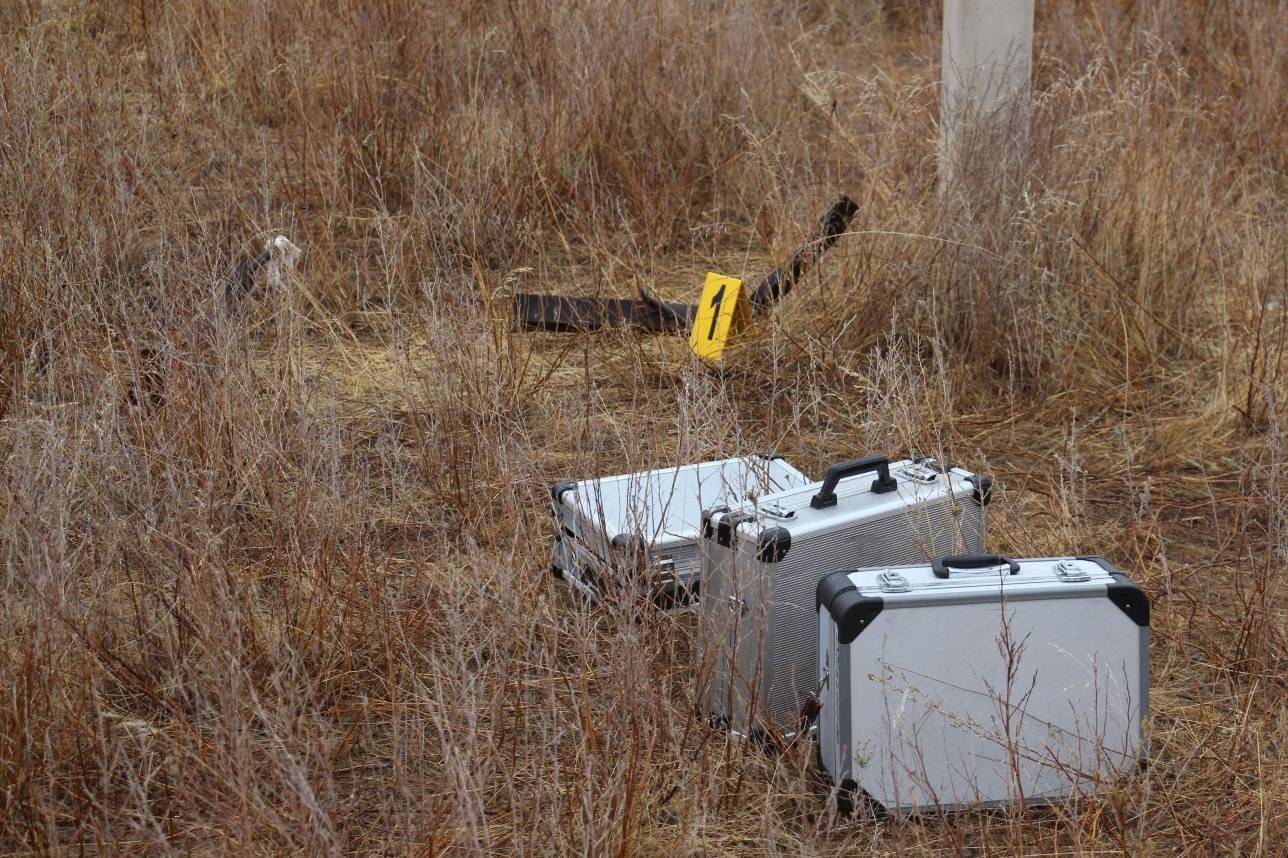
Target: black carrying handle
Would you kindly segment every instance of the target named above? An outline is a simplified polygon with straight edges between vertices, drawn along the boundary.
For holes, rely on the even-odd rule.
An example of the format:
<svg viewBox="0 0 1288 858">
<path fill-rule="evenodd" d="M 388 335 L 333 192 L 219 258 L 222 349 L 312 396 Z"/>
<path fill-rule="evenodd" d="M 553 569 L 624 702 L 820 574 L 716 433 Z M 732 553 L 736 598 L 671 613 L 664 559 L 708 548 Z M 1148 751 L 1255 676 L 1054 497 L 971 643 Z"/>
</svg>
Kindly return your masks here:
<svg viewBox="0 0 1288 858">
<path fill-rule="evenodd" d="M 935 576 L 942 579 L 948 579 L 950 575 L 950 569 L 981 569 L 999 566 L 1008 566 L 1010 576 L 1018 574 L 1020 568 L 1018 563 L 1004 556 L 995 554 L 964 554 L 958 555 L 941 556 L 932 561 L 931 567 Z"/>
<path fill-rule="evenodd" d="M 876 494 L 885 493 L 896 489 L 898 483 L 890 476 L 888 458 L 880 454 L 835 464 L 830 467 L 820 490 L 811 498 L 811 507 L 815 509 L 824 509 L 835 505 L 837 501 L 835 489 L 841 479 L 876 470 L 878 477 L 871 485 L 871 491 Z"/>
</svg>

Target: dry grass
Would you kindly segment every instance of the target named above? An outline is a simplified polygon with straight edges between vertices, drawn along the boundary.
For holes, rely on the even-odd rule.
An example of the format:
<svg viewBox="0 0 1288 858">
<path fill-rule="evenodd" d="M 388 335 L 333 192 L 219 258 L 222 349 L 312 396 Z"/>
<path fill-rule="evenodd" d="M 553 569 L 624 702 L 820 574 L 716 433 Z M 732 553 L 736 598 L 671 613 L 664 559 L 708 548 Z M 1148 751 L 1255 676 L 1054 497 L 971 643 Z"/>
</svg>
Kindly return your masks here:
<svg viewBox="0 0 1288 858">
<path fill-rule="evenodd" d="M 438 2 L 13 2 L 0 9 L 0 543 L 4 555 L 0 623 L 0 843 L 9 852 L 779 854 L 1285 854 L 1288 837 L 1288 513 L 1288 40 L 1288 11 L 1277 2 L 1040 2 L 1033 144 L 1020 196 L 988 202 L 969 222 L 940 215 L 935 196 L 937 3 Z M 1101 551 L 1129 570 L 1154 598 L 1152 755 L 1148 773 L 1100 802 L 878 825 L 834 819 L 807 750 L 772 759 L 703 731 L 691 720 L 688 623 L 578 610 L 547 574 L 549 481 L 770 447 L 813 473 L 843 455 L 914 448 L 942 452 L 999 477 L 992 539 L 1016 555 Z M 672 298 L 690 296 L 707 267 L 750 276 L 790 248 L 841 190 L 864 205 L 852 231 L 721 374 L 693 364 L 679 339 L 511 334 L 505 316 L 514 288 L 625 295 L 642 282 Z M 280 231 L 306 248 L 300 277 L 224 313 L 221 279 L 236 257 Z"/>
</svg>

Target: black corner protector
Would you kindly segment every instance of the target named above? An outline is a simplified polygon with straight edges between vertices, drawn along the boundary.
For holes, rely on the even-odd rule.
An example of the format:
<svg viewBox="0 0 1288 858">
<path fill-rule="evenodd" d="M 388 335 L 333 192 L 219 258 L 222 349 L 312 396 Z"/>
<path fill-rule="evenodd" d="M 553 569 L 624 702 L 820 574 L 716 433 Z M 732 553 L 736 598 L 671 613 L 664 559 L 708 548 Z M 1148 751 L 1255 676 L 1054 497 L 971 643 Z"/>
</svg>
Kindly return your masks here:
<svg viewBox="0 0 1288 858">
<path fill-rule="evenodd" d="M 993 479 L 989 476 L 981 476 L 978 475 L 967 478 L 970 483 L 974 486 L 972 493 L 972 497 L 979 506 L 986 507 L 991 503 L 992 495 Z"/>
<path fill-rule="evenodd" d="M 732 547 L 734 531 L 739 524 L 752 518 L 748 513 L 725 513 L 716 526 L 716 542 L 723 547 Z"/>
<path fill-rule="evenodd" d="M 851 779 L 843 779 L 838 786 L 836 797 L 836 808 L 839 815 L 849 817 L 854 814 L 855 806 L 855 799 L 859 789 L 857 782 Z"/>
<path fill-rule="evenodd" d="M 562 480 L 555 483 L 551 489 L 551 495 L 552 499 L 556 505 L 561 504 L 563 494 L 574 488 L 576 484 L 574 480 Z"/>
<path fill-rule="evenodd" d="M 619 533 L 612 538 L 611 543 L 614 548 L 625 551 L 632 550 L 637 553 L 642 554 L 647 550 L 647 546 L 643 538 L 637 534 Z"/>
<path fill-rule="evenodd" d="M 758 559 L 764 563 L 776 563 L 781 561 L 788 552 L 791 546 L 791 535 L 787 529 L 782 527 L 773 527 L 761 532 L 758 543 Z"/>
<path fill-rule="evenodd" d="M 888 818 L 885 808 L 855 781 L 849 778 L 843 778 L 837 787 L 836 800 L 836 809 L 839 815 L 848 818 L 855 817 L 856 811 L 876 822 L 882 822 Z"/>
<path fill-rule="evenodd" d="M 1112 575 L 1122 573 L 1115 567 L 1102 555 L 1080 555 L 1076 558 L 1083 561 L 1095 563 L 1108 573 Z"/>
<path fill-rule="evenodd" d="M 851 591 L 842 591 L 829 603 L 828 610 L 837 626 L 838 644 L 850 644 L 864 631 L 869 627 L 884 607 L 884 600 L 878 596 L 863 597 L 857 589 Z"/>
<path fill-rule="evenodd" d="M 563 580 L 564 576 L 563 570 L 556 564 L 552 564 L 550 567 L 550 572 L 555 578 L 559 580 Z"/>
<path fill-rule="evenodd" d="M 727 733 L 729 728 L 729 720 L 727 715 L 723 714 L 716 714 L 704 713 L 701 707 L 695 705 L 694 710 L 695 716 L 713 730 L 723 733 Z"/>
<path fill-rule="evenodd" d="M 656 589 L 652 594 L 652 601 L 655 606 L 663 610 L 672 610 L 694 604 L 698 601 L 700 590 L 700 582 L 695 581 L 687 586 L 679 582 L 671 582 Z"/>
<path fill-rule="evenodd" d="M 825 605 L 829 605 L 843 591 L 857 589 L 850 579 L 851 570 L 840 570 L 825 575 L 820 579 L 816 587 L 816 612 Z"/>
<path fill-rule="evenodd" d="M 758 750 L 772 756 L 782 755 L 784 749 L 773 732 L 760 726 L 753 726 L 749 732 L 747 737 L 751 745 Z"/>
<path fill-rule="evenodd" d="M 1107 594 L 1110 600 L 1126 614 L 1136 625 L 1148 628 L 1150 623 L 1150 602 L 1145 592 L 1121 573 L 1112 573 L 1113 583 L 1107 585 Z"/>
<path fill-rule="evenodd" d="M 705 509 L 701 511 L 701 530 L 703 538 L 708 539 L 712 539 L 716 534 L 716 530 L 712 523 L 712 517 L 728 512 L 728 506 L 717 506 L 709 509 Z"/>
<path fill-rule="evenodd" d="M 836 808 L 839 815 L 846 817 L 853 817 L 857 811 L 862 811 L 863 815 L 878 823 L 883 822 L 888 819 L 888 814 L 885 808 L 865 790 L 861 789 L 855 780 L 847 778 L 841 781 L 837 789 Z"/>
</svg>

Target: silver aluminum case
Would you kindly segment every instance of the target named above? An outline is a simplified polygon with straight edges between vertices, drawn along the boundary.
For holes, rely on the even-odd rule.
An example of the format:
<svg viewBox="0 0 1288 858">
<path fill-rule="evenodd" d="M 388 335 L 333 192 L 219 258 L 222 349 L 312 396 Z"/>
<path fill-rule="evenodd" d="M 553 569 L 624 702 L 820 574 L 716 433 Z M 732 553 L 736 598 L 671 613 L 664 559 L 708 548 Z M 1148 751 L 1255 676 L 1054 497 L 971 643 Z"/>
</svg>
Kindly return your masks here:
<svg viewBox="0 0 1288 858">
<path fill-rule="evenodd" d="M 819 762 L 837 784 L 841 809 L 849 811 L 856 799 L 894 814 L 995 806 L 1020 800 L 1044 804 L 1095 790 L 1134 769 L 1146 752 L 1144 729 L 1149 714 L 1149 600 L 1141 590 L 1102 557 L 1020 559 L 1014 576 L 998 565 L 974 572 L 953 570 L 947 581 L 936 577 L 928 565 L 839 571 L 818 585 L 819 677 L 822 683 L 818 736 Z"/>
<path fill-rule="evenodd" d="M 836 487 L 837 505 L 816 511 L 810 501 L 823 484 L 819 482 L 767 496 L 740 508 L 710 511 L 704 519 L 705 552 L 698 639 L 697 695 L 701 711 L 739 734 L 772 733 L 788 738 L 795 733 L 803 703 L 815 691 L 817 663 L 815 588 L 820 578 L 834 570 L 869 565 L 917 562 L 961 550 L 975 552 L 983 549 L 986 512 L 992 481 L 968 470 L 921 457 L 891 461 L 888 469 L 898 485 L 895 491 L 873 494 L 871 473 L 840 480 Z M 777 563 L 762 559 L 760 540 L 780 527 L 790 533 L 790 547 Z M 770 510 L 792 512 L 790 520 L 776 517 Z"/>
<path fill-rule="evenodd" d="M 781 457 L 760 454 L 558 484 L 551 488 L 556 530 L 553 557 L 553 571 L 593 601 L 602 597 L 605 590 L 623 582 L 613 580 L 614 570 L 635 569 L 640 562 L 653 571 L 641 589 L 669 605 L 684 604 L 696 593 L 700 570 L 698 542 L 702 509 L 715 505 L 739 504 L 751 497 L 769 494 L 810 482 L 805 475 Z M 625 555 L 630 550 L 642 551 L 643 557 Z"/>
</svg>

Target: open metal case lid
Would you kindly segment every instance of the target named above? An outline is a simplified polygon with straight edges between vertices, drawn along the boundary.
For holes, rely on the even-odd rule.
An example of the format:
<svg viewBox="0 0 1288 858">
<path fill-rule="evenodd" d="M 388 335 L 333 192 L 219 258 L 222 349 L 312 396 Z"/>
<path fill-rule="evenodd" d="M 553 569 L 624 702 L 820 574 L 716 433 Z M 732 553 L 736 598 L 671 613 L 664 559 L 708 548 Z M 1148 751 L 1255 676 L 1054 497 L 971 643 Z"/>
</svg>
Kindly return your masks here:
<svg viewBox="0 0 1288 858">
<path fill-rule="evenodd" d="M 811 483 L 805 475 L 780 457 L 754 455 L 559 484 L 554 489 L 555 500 L 585 522 L 599 527 L 609 540 L 621 534 L 641 537 L 648 544 L 657 545 L 696 540 L 700 531 L 702 509 L 711 507 L 740 505 L 754 499 Z"/>
</svg>

